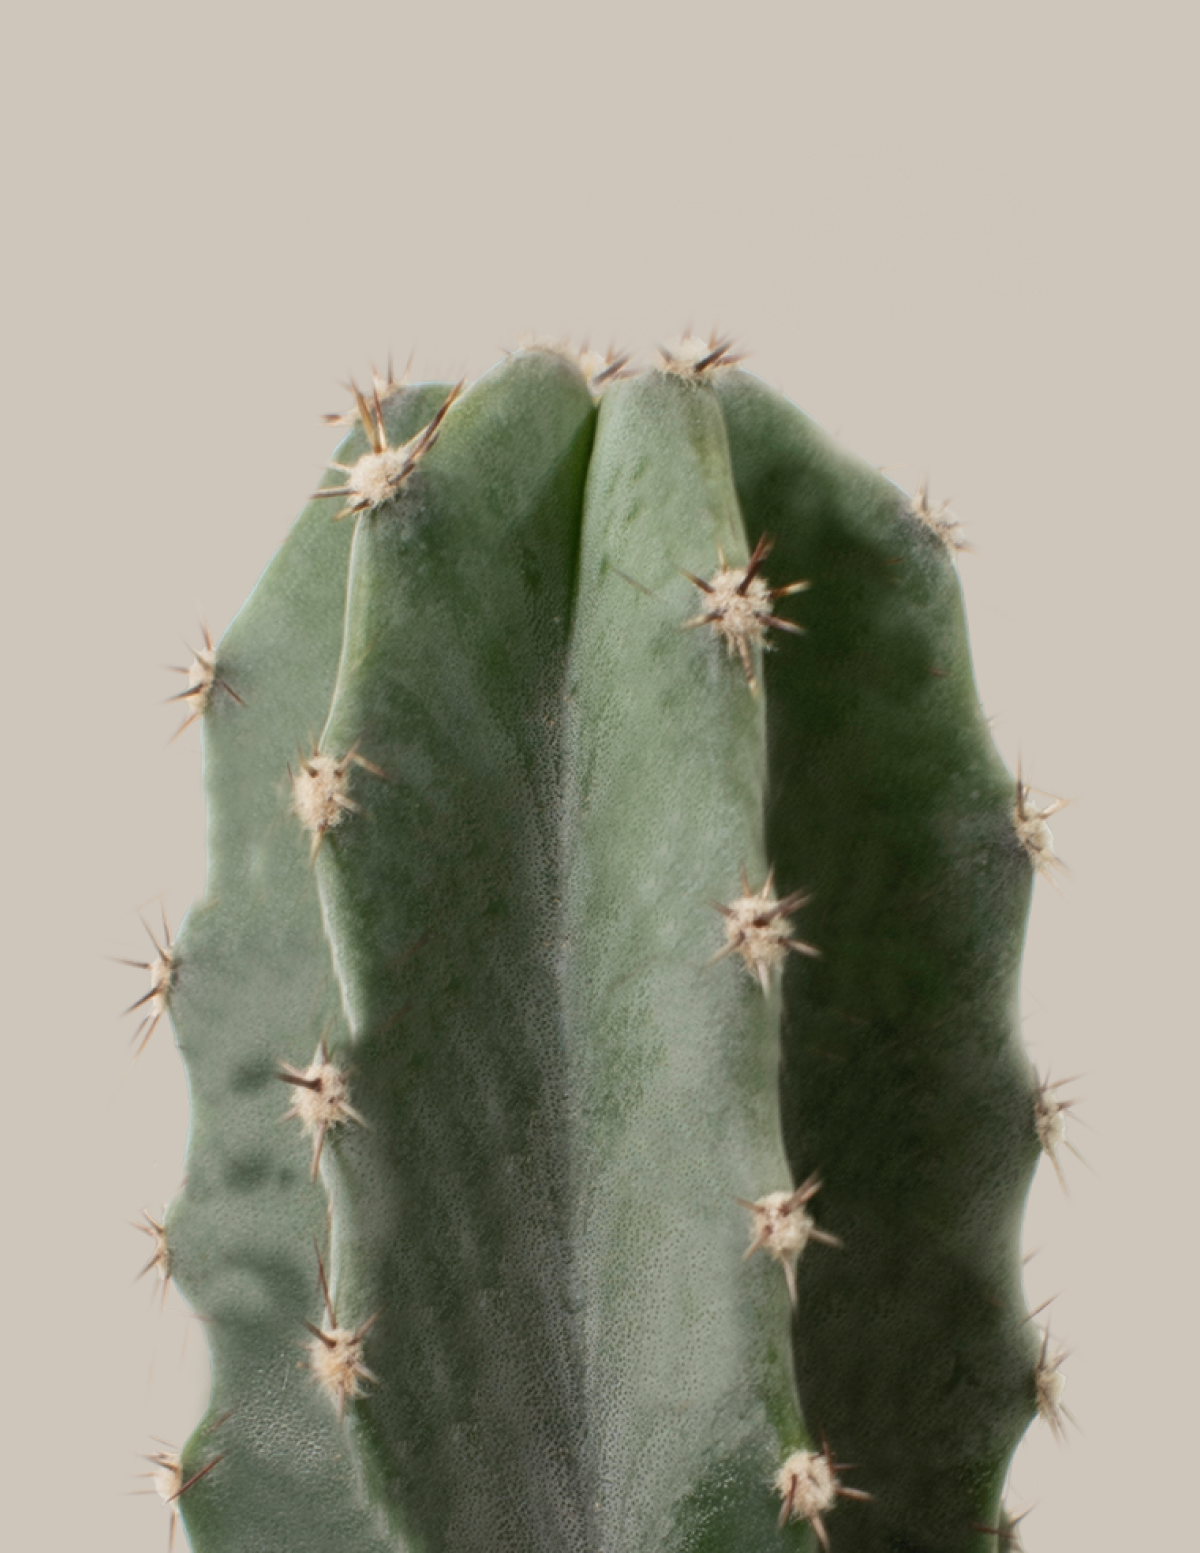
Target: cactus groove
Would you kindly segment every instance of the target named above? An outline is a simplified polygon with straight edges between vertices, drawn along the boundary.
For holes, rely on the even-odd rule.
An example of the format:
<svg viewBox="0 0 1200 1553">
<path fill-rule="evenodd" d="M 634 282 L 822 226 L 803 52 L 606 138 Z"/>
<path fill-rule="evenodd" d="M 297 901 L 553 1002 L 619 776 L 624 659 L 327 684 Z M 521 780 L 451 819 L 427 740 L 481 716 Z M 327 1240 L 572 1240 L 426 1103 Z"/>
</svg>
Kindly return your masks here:
<svg viewBox="0 0 1200 1553">
<path fill-rule="evenodd" d="M 949 522 L 850 455 L 718 346 L 690 345 L 643 373 L 536 346 L 516 352 L 472 386 L 375 384 L 317 493 L 184 698 L 203 729 L 210 875 L 173 945 L 161 996 L 187 1067 L 194 1110 L 185 1186 L 166 1214 L 161 1263 L 205 1321 L 214 1374 L 209 1410 L 171 1472 L 194 1553 L 798 1553 L 995 1553 L 1010 1454 L 1061 1378 L 1023 1303 L 1018 1245 L 1022 1206 L 1056 1104 L 1020 1045 L 1016 985 L 1032 882 L 1050 847 L 986 730 L 972 676 Z"/>
</svg>

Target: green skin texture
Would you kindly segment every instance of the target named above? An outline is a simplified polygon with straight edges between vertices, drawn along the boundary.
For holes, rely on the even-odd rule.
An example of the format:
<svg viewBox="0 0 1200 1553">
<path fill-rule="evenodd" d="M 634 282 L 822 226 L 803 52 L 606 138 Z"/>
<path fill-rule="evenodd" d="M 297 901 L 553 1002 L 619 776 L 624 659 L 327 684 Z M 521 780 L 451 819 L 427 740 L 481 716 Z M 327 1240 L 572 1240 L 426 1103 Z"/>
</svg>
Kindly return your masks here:
<svg viewBox="0 0 1200 1553">
<path fill-rule="evenodd" d="M 368 817 L 329 833 L 317 871 L 352 1026 L 356 1080 L 369 1123 L 336 1151 L 334 1210 L 337 1295 L 352 1322 L 387 1311 L 369 1361 L 380 1382 L 355 1412 L 363 1443 L 400 1524 L 419 1548 L 577 1550 L 780 1548 L 802 1540 L 799 1527 L 780 1536 L 769 1481 L 788 1451 L 804 1441 L 787 1362 L 787 1310 L 781 1276 L 742 1262 L 748 1223 L 736 1201 L 788 1185 L 776 1106 L 773 1035 L 758 992 L 731 962 L 703 971 L 722 934 L 709 900 L 735 893 L 741 859 L 758 868 L 765 749 L 760 709 L 712 648 L 678 629 L 693 600 L 678 565 L 707 566 L 719 543 L 744 551 L 718 407 L 710 391 L 661 376 L 618 385 L 605 395 L 590 469 L 594 411 L 584 381 L 568 363 L 548 354 L 510 363 L 477 385 L 398 501 L 358 525 L 341 671 L 324 744 L 333 753 L 354 743 L 389 775 L 358 784 Z M 650 603 L 614 566 L 665 592 Z M 690 730 L 703 719 L 715 735 L 696 753 Z M 648 673 L 654 693 L 634 699 L 628 688 Z M 582 605 L 571 631 L 575 566 Z"/>
<path fill-rule="evenodd" d="M 170 1006 L 194 1095 L 187 1185 L 167 1221 L 174 1275 L 209 1325 L 214 1399 L 184 1455 L 184 1477 L 227 1453 L 179 1502 L 196 1553 L 400 1549 L 410 1553 L 759 1553 L 815 1546 L 806 1522 L 779 1528 L 773 1476 L 787 1455 L 825 1436 L 870 1504 L 841 1499 L 825 1518 L 835 1553 L 985 1553 L 1010 1452 L 1033 1413 L 1036 1346 L 1019 1287 L 1018 1218 L 1037 1155 L 1034 1077 L 1018 1041 L 1014 992 L 1033 869 L 1013 830 L 1014 787 L 991 742 L 974 693 L 954 563 L 891 483 L 833 447 L 796 409 L 743 372 L 651 373 L 607 385 L 597 408 L 577 367 L 551 351 L 514 355 L 464 394 L 394 501 L 346 523 L 310 506 L 219 648 L 218 669 L 247 704 L 217 694 L 204 720 L 212 861 L 207 899 L 184 924 Z M 779 607 L 811 633 L 763 655 L 761 696 L 711 629 L 682 629 L 705 605 L 687 576 L 743 564 L 760 533 L 773 535 L 772 584 L 810 578 L 813 592 Z M 795 927 L 823 956 L 791 956 L 766 995 L 725 943 L 718 904 L 761 886 L 772 864 L 778 892 L 814 890 Z M 808 1246 L 793 1315 L 781 1267 L 763 1252 L 746 1261 L 751 1216 L 736 1201 L 786 1189 L 818 1169 L 825 1184 L 809 1210 L 845 1247 Z M 374 1320 L 363 1356 L 375 1378 L 342 1420 L 305 1369 L 305 1321 L 323 1321 L 314 1240 L 324 1249 L 339 1326 Z M 330 1131 L 317 1184 L 277 1064 L 307 1065 L 323 1031 L 366 1123 Z M 368 759 L 350 771 L 351 812 L 323 836 L 315 863 L 290 805 L 285 764 L 324 721 L 321 750 Z M 446 394 L 427 384 L 388 409 L 393 444 L 415 434 Z"/>
<path fill-rule="evenodd" d="M 328 500 L 310 503 L 219 645 L 219 672 L 245 704 L 217 689 L 203 723 L 209 854 L 205 898 L 190 911 L 177 937 L 170 1014 L 188 1075 L 193 1113 L 184 1188 L 173 1202 L 166 1223 L 172 1276 L 205 1323 L 213 1374 L 210 1408 L 182 1454 L 185 1481 L 222 1452 L 222 1461 L 177 1502 L 194 1548 L 226 1552 L 381 1553 L 393 1547 L 364 1493 L 334 1413 L 296 1369 L 306 1359 L 304 1321 L 322 1318 L 312 1244 L 325 1236 L 327 1205 L 321 1185 L 310 1180 L 310 1150 L 295 1121 L 282 1122 L 293 1092 L 276 1077 L 281 1061 L 305 1068 L 324 1032 L 332 1045 L 345 1044 L 340 999 L 321 922 L 306 838 L 289 812 L 288 763 L 310 750 L 327 714 L 340 651 L 352 526 L 332 523 Z M 408 393 L 388 420 L 397 441 L 417 433 L 445 398 L 446 386 L 424 385 Z M 357 430 L 338 453 L 352 462 L 365 448 Z M 312 1469 L 321 1462 L 319 1491 Z"/>
<path fill-rule="evenodd" d="M 995 1545 L 970 1527 L 998 1524 L 1000 1491 L 1011 1453 L 1034 1413 L 1037 1346 L 1019 1283 L 1021 1209 L 1039 1154 L 1035 1078 L 1019 1039 L 1018 976 L 1034 871 L 1014 831 L 1015 784 L 996 751 L 975 693 L 956 569 L 942 540 L 909 513 L 907 497 L 758 381 L 740 372 L 718 380 L 739 498 L 751 535 L 773 534 L 772 576 L 807 579 L 804 651 L 767 654 L 764 669 L 772 768 L 765 829 L 782 890 L 811 889 L 803 931 L 823 951 L 820 960 L 794 959 L 785 970 L 781 1100 L 789 1158 L 797 1180 L 820 1168 L 823 1209 L 846 1243 L 842 1256 L 801 1258 L 795 1364 L 807 1423 L 830 1438 L 875 1498 L 838 1510 L 838 1553 L 930 1553 Z"/>
</svg>

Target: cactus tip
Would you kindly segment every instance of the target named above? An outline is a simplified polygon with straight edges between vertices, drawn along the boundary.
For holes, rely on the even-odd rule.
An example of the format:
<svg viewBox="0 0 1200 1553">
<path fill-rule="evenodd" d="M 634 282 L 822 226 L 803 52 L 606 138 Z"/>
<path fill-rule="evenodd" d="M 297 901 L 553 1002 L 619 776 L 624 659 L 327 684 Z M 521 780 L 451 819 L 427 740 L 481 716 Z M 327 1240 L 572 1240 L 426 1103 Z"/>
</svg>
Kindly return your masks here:
<svg viewBox="0 0 1200 1553">
<path fill-rule="evenodd" d="M 560 357 L 581 370 L 594 396 L 598 396 L 605 386 L 620 378 L 634 375 L 629 367 L 631 353 L 618 351 L 611 343 L 606 353 L 592 349 L 586 341 L 577 351 L 569 340 L 529 333 L 518 338 L 518 349 L 522 351 L 539 352 Z"/>
<path fill-rule="evenodd" d="M 619 351 L 611 344 L 605 353 L 588 349 L 585 345 L 578 359 L 593 394 L 597 394 L 611 382 L 634 374 L 629 366 L 631 353 Z"/>
<path fill-rule="evenodd" d="M 659 345 L 658 350 L 662 371 L 688 378 L 699 378 L 709 371 L 722 367 L 732 366 L 745 359 L 747 352 L 737 350 L 731 338 L 720 339 L 715 331 L 704 341 L 687 330 L 675 348 Z"/>
<path fill-rule="evenodd" d="M 392 354 L 389 350 L 386 377 L 371 364 L 372 402 L 379 402 L 381 406 L 409 385 L 413 357 L 411 353 L 402 378 L 396 379 Z M 324 424 L 341 427 L 361 424 L 369 436 L 371 428 L 368 423 L 361 420 L 362 398 L 352 380 L 343 385 L 355 400 L 353 407 L 345 412 L 327 412 L 321 417 Z"/>
<path fill-rule="evenodd" d="M 372 511 L 394 500 L 408 476 L 436 441 L 447 413 L 465 387 L 461 379 L 450 391 L 435 415 L 417 435 L 404 444 L 392 447 L 387 441 L 380 384 L 376 381 L 369 401 L 354 383 L 350 384 L 357 406 L 357 415 L 368 438 L 369 448 L 352 466 L 332 461 L 330 467 L 346 475 L 344 484 L 325 487 L 313 493 L 315 499 L 346 498 L 344 505 L 335 515 L 335 520 Z"/>
</svg>

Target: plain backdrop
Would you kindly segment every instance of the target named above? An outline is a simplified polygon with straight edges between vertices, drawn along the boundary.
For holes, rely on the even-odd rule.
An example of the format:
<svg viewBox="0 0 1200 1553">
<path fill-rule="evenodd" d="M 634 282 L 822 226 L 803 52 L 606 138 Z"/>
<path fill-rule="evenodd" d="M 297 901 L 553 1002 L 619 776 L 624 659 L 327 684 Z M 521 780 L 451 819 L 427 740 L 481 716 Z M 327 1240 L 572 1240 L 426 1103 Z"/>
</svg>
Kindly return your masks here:
<svg viewBox="0 0 1200 1553">
<path fill-rule="evenodd" d="M 150 1248 L 128 1223 L 179 1185 L 189 1110 L 183 1073 L 166 1024 L 134 1065 L 123 1010 L 144 980 L 107 956 L 144 957 L 139 912 L 179 920 L 204 881 L 198 729 L 168 745 L 178 710 L 161 706 L 203 618 L 222 631 L 319 477 L 336 438 L 318 419 L 391 350 L 419 376 L 478 374 L 528 331 L 643 352 L 687 329 L 728 331 L 752 352 L 748 364 L 905 486 L 951 498 L 976 551 L 960 559 L 980 693 L 1003 754 L 1042 788 L 1073 800 L 1052 825 L 1069 873 L 1037 887 L 1023 976 L 1024 1028 L 1034 1059 L 1054 1077 L 1080 1075 L 1067 1197 L 1043 1164 L 1027 1211 L 1028 1301 L 1048 1299 L 1078 1429 L 1063 1446 L 1036 1424 L 1015 1460 L 1011 1489 L 1028 1553 L 1183 1547 L 1195 1542 L 1196 1244 L 1196 879 L 1197 279 L 1195 7 L 1163 0 L 841 0 L 443 2 L 71 1 L 10 11 L 2 29 L 3 115 L 4 782 L 3 1451 L 5 1545 L 14 1549 L 164 1553 L 168 1518 L 156 1499 L 130 1496 L 154 1436 L 180 1444 L 203 1408 L 207 1379 L 204 1334 L 173 1291 L 162 1314 L 137 1274 Z"/>
</svg>

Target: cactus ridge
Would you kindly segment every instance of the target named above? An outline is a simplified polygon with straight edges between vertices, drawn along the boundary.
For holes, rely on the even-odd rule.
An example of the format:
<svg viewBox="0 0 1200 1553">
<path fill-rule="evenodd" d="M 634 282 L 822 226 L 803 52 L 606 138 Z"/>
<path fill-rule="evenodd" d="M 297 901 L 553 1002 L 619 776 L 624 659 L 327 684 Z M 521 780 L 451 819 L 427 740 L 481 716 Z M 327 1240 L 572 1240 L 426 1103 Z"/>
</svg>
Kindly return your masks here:
<svg viewBox="0 0 1200 1553">
<path fill-rule="evenodd" d="M 839 1553 L 980 1553 L 994 1545 L 1008 1458 L 1035 1414 L 1061 1432 L 1061 1354 L 1031 1328 L 1020 1285 L 1019 1214 L 1040 1153 L 1058 1169 L 1064 1101 L 1033 1070 L 1019 1042 L 1015 990 L 1033 876 L 1053 858 L 1046 818 L 997 755 L 975 694 L 954 560 L 958 527 L 832 443 L 716 340 L 664 353 L 659 369 L 633 374 L 616 354 L 578 364 L 560 349 L 523 348 L 468 388 L 374 377 L 325 480 L 217 648 L 208 636 L 182 697 L 203 726 L 210 852 L 208 887 L 170 948 L 169 1010 L 194 1104 L 186 1179 L 154 1250 L 206 1323 L 214 1371 L 210 1410 L 178 1460 L 178 1509 L 197 1553 L 773 1553 L 818 1546 Z"/>
<path fill-rule="evenodd" d="M 740 501 L 750 529 L 770 528 L 783 565 L 812 578 L 805 660 L 777 653 L 765 665 L 773 775 L 766 822 L 769 849 L 780 870 L 803 867 L 814 894 L 806 922 L 826 954 L 796 970 L 785 991 L 781 1096 L 788 1155 L 797 1178 L 820 1168 L 828 1212 L 846 1243 L 844 1255 L 798 1263 L 797 1375 L 806 1418 L 852 1460 L 870 1464 L 874 1502 L 857 1510 L 864 1547 L 970 1547 L 970 1523 L 994 1523 L 1007 1460 L 1030 1420 L 1036 1347 L 1019 1281 L 1020 1210 L 1038 1157 L 1036 1077 L 1016 1035 L 1019 958 L 1034 872 L 1020 832 L 1020 791 L 996 752 L 975 692 L 957 580 L 947 545 L 884 479 L 844 453 L 793 407 L 742 373 L 718 381 Z"/>
</svg>

